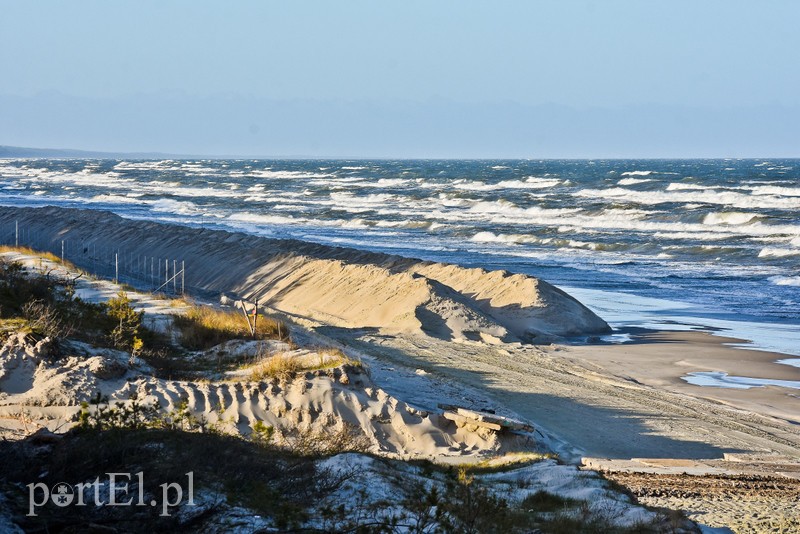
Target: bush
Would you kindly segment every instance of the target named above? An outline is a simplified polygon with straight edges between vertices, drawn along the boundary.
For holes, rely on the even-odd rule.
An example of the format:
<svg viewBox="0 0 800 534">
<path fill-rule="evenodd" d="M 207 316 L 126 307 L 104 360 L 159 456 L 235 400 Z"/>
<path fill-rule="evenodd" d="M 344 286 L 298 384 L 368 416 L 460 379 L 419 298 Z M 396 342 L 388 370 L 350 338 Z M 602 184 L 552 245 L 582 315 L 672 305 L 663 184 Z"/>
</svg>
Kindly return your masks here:
<svg viewBox="0 0 800 534">
<path fill-rule="evenodd" d="M 296 430 L 293 437 L 288 441 L 289 449 L 295 454 L 308 457 L 331 456 L 345 452 L 367 452 L 371 446 L 369 438 L 355 425 L 344 423 L 339 429 L 330 429 L 324 428 L 316 431 L 312 430 Z"/>
<path fill-rule="evenodd" d="M 56 310 L 54 306 L 42 300 L 34 300 L 28 302 L 22 306 L 22 314 L 28 322 L 30 328 L 35 333 L 50 337 L 52 339 L 56 339 L 68 337 L 72 333 L 73 329 L 72 325 L 68 324 L 61 313 Z"/>
<path fill-rule="evenodd" d="M 116 325 L 110 333 L 109 337 L 112 344 L 115 348 L 132 352 L 136 350 L 141 350 L 142 346 L 142 341 L 138 337 L 139 332 L 142 322 L 144 312 L 136 312 L 134 308 L 130 305 L 131 300 L 124 291 L 121 290 L 116 297 L 109 300 L 106 304 L 108 316 L 115 320 Z"/>
</svg>

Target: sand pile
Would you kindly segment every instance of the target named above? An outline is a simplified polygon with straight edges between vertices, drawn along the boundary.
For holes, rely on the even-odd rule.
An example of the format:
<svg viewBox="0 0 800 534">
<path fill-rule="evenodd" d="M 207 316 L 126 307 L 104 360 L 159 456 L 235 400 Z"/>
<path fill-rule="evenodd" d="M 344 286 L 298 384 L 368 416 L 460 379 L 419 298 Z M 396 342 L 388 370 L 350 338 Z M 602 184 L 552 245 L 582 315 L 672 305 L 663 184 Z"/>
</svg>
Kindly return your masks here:
<svg viewBox="0 0 800 534">
<path fill-rule="evenodd" d="M 341 328 L 375 328 L 388 332 L 423 333 L 445 340 L 462 339 L 500 341 L 550 342 L 558 337 L 608 332 L 608 325 L 579 302 L 555 287 L 531 276 L 475 269 L 291 240 L 277 240 L 243 234 L 124 219 L 108 212 L 49 207 L 32 209 L 0 207 L 0 224 L 12 225 L 16 220 L 52 250 L 60 250 L 61 239 L 80 244 L 80 253 L 67 256 L 78 266 L 89 269 L 98 263 L 93 251 L 108 247 L 119 248 L 134 257 L 142 256 L 179 259 L 186 262 L 186 284 L 192 290 L 213 293 L 232 293 L 261 302 L 284 313 Z"/>
<path fill-rule="evenodd" d="M 130 368 L 127 354 L 117 351 L 92 348 L 85 344 L 66 342 L 60 356 L 47 355 L 43 348 L 47 343 L 36 343 L 22 333 L 10 337 L 0 350 L 0 426 L 10 433 L 20 433 L 19 422 L 26 419 L 32 430 L 37 425 L 65 429 L 75 422 L 81 406 L 99 392 L 107 397 L 112 407 L 116 402 L 131 403 L 134 399 L 142 405 L 158 403 L 165 415 L 184 410 L 198 421 L 232 432 L 249 435 L 258 421 L 274 428 L 276 440 L 290 442 L 300 434 L 334 433 L 346 429 L 359 439 L 365 439 L 370 451 L 388 456 L 408 458 L 466 457 L 529 448 L 536 445 L 524 435 L 496 433 L 487 429 L 459 427 L 439 415 L 415 408 L 377 388 L 363 368 L 350 365 L 297 373 L 286 379 L 213 381 L 188 381 L 168 380 L 152 376 L 146 366 Z"/>
</svg>

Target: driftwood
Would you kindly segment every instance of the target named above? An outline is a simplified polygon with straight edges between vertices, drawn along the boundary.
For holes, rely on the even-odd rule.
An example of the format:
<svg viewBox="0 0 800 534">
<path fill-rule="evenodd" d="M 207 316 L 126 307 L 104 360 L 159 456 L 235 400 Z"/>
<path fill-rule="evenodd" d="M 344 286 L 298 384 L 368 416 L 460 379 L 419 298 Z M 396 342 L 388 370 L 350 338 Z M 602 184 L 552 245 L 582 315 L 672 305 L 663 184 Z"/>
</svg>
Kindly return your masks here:
<svg viewBox="0 0 800 534">
<path fill-rule="evenodd" d="M 453 421 L 460 426 L 471 425 L 489 429 L 496 431 L 516 431 L 531 432 L 534 430 L 533 426 L 518 420 L 494 414 L 489 412 L 473 410 L 453 405 L 443 404 L 438 404 L 439 408 L 443 410 L 442 416 L 447 419 Z"/>
</svg>

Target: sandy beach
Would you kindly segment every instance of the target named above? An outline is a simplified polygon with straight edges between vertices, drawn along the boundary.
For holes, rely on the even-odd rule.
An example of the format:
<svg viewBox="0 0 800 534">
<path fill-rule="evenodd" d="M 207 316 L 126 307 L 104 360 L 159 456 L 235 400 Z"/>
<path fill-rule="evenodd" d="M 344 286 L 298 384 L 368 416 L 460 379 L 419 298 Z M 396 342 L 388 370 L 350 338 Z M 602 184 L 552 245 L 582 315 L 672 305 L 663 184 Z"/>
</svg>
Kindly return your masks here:
<svg viewBox="0 0 800 534">
<path fill-rule="evenodd" d="M 776 387 L 733 389 L 692 385 L 680 378 L 690 372 L 722 372 L 733 376 L 800 381 L 800 368 L 776 363 L 781 355 L 732 347 L 741 341 L 700 332 L 630 331 L 628 343 L 575 345 L 562 336 L 577 332 L 589 334 L 607 331 L 604 322 L 570 296 L 536 278 L 300 243 L 271 240 L 229 233 L 125 220 L 109 214 L 53 208 L 26 210 L 5 209 L 0 214 L 4 221 L 23 216 L 52 242 L 62 238 L 103 245 L 118 243 L 150 251 L 158 247 L 188 261 L 193 285 L 204 298 L 237 295 L 258 299 L 266 312 L 289 323 L 306 346 L 334 346 L 369 365 L 370 374 L 354 381 L 319 377 L 296 389 L 259 391 L 244 383 L 213 386 L 150 379 L 139 384 L 112 384 L 119 399 L 138 388 L 139 396 L 154 395 L 175 406 L 184 396 L 206 415 L 213 415 L 212 398 L 222 399 L 230 417 L 246 433 L 254 418 L 264 417 L 280 426 L 310 419 L 323 428 L 332 414 L 355 413 L 372 405 L 357 422 L 378 450 L 397 458 L 424 457 L 450 462 L 531 447 L 522 442 L 451 428 L 438 414 L 442 402 L 532 423 L 538 443 L 569 463 L 607 471 L 610 478 L 629 472 L 655 474 L 646 484 L 629 480 L 645 503 L 657 484 L 676 485 L 669 476 L 709 476 L 714 473 L 754 475 L 782 477 L 795 477 L 800 456 L 800 400 L 795 389 Z M 686 500 L 681 492 L 667 498 L 660 494 L 654 505 L 682 508 L 694 518 L 718 526 L 736 523 L 740 509 L 702 499 Z M 778 526 L 793 505 L 796 488 L 791 485 L 778 501 L 787 504 L 766 512 L 763 500 L 753 499 L 744 512 L 771 513 Z M 265 406 L 281 405 L 285 398 L 298 408 L 270 412 Z M 90 268 L 95 258 L 78 256 L 72 261 Z M 548 340 L 549 344 L 522 343 L 520 338 Z M 729 505 L 739 499 L 734 491 L 723 496 Z M 685 465 L 694 465 L 695 475 L 687 475 Z M 634 459 L 662 459 L 641 464 Z M 764 458 L 775 465 L 765 470 Z M 381 430 L 384 419 L 393 425 Z"/>
<path fill-rule="evenodd" d="M 595 365 L 604 371 L 626 380 L 633 380 L 642 384 L 713 401 L 761 414 L 772 416 L 793 425 L 800 424 L 800 391 L 784 387 L 770 386 L 745 389 L 693 385 L 680 378 L 692 372 L 723 372 L 733 376 L 791 381 L 800 381 L 800 368 L 776 362 L 792 357 L 769 352 L 734 347 L 746 341 L 700 332 L 642 331 L 633 333 L 631 342 L 619 345 L 568 346 L 557 349 L 562 357 L 589 366 Z"/>
</svg>

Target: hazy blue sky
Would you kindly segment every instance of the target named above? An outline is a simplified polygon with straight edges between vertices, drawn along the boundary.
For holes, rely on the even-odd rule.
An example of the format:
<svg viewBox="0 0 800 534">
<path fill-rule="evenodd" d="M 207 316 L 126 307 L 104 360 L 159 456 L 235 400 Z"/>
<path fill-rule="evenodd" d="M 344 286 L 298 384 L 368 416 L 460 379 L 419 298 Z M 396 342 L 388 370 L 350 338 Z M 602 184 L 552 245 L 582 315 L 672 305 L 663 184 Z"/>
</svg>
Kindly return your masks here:
<svg viewBox="0 0 800 534">
<path fill-rule="evenodd" d="M 463 157 L 697 156 L 800 155 L 800 60 L 799 2 L 795 1 L 467 1 L 156 1 L 0 1 L 0 144 L 115 150 L 151 150 L 219 154 Z"/>
</svg>

